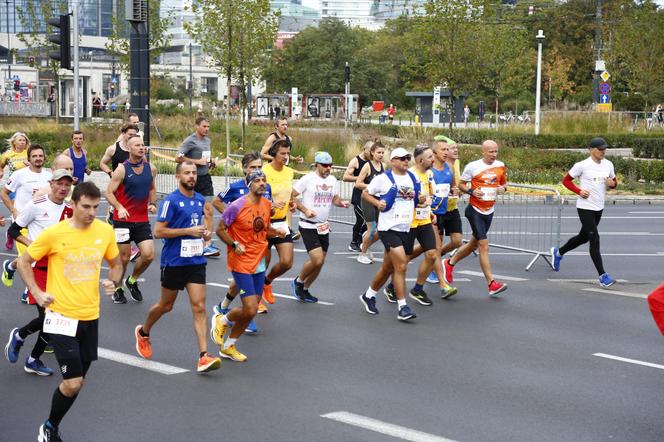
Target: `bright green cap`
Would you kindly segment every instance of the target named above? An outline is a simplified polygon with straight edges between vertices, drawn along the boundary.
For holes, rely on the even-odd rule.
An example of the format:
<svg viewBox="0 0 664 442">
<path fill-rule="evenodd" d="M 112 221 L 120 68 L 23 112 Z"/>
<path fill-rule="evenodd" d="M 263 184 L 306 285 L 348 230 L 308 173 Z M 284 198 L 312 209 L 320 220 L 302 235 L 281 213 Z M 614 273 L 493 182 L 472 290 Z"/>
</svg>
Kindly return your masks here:
<svg viewBox="0 0 664 442">
<path fill-rule="evenodd" d="M 444 135 L 438 135 L 434 137 L 434 141 L 442 141 L 447 143 L 448 144 L 456 144 L 456 142 L 450 138 Z"/>
</svg>

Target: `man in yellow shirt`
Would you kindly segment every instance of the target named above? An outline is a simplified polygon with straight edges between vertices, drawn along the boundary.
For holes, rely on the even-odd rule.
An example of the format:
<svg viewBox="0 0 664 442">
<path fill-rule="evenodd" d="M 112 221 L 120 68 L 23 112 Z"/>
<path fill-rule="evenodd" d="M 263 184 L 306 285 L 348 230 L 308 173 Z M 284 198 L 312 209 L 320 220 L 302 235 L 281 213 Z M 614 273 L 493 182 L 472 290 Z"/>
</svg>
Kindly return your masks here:
<svg viewBox="0 0 664 442">
<path fill-rule="evenodd" d="M 102 260 L 106 260 L 109 265 L 108 279 L 101 281 L 106 294 L 110 296 L 121 282 L 122 266 L 112 227 L 95 218 L 101 196 L 99 189 L 91 182 L 78 184 L 72 195 L 73 217 L 45 229 L 30 245 L 18 260 L 18 270 L 37 303 L 46 310 L 43 331 L 49 335 L 63 380 L 54 392 L 49 417 L 39 428 L 39 441 L 59 441 L 58 428 L 61 421 L 74 402 L 83 385 L 85 376 L 92 362 L 97 359 L 99 304 L 99 278 Z M 41 290 L 35 280 L 32 264 L 47 256 L 48 263 L 46 291 Z"/>
</svg>

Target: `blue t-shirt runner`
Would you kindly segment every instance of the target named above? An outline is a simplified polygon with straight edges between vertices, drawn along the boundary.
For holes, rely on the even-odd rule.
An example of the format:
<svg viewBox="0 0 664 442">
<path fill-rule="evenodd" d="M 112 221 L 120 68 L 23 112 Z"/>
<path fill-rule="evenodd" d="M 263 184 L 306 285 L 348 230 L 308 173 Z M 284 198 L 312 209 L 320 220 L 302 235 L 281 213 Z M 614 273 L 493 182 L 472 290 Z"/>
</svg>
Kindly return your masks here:
<svg viewBox="0 0 664 442">
<path fill-rule="evenodd" d="M 158 214 L 157 222 L 167 222 L 168 228 L 187 228 L 203 224 L 203 207 L 205 200 L 201 194 L 194 192 L 194 196 L 190 198 L 182 194 L 179 190 L 175 190 L 162 201 Z M 202 254 L 203 239 L 190 236 L 182 236 L 174 238 L 163 239 L 164 244 L 161 256 L 161 267 L 171 267 L 201 265 L 206 265 L 206 259 Z M 200 255 L 196 254 L 198 243 L 201 243 Z"/>
<path fill-rule="evenodd" d="M 249 189 L 246 183 L 245 179 L 241 179 L 230 184 L 226 190 L 218 193 L 217 197 L 226 205 L 228 205 L 233 202 L 239 198 L 248 194 L 249 193 Z M 263 196 L 270 201 L 272 201 L 271 187 L 267 183 L 266 189 Z"/>
<path fill-rule="evenodd" d="M 434 189 L 432 200 L 432 212 L 437 215 L 444 215 L 447 211 L 448 198 L 453 181 L 453 173 L 450 169 L 447 163 L 444 163 L 444 168 L 440 170 L 434 167 L 432 168 L 434 184 Z"/>
</svg>

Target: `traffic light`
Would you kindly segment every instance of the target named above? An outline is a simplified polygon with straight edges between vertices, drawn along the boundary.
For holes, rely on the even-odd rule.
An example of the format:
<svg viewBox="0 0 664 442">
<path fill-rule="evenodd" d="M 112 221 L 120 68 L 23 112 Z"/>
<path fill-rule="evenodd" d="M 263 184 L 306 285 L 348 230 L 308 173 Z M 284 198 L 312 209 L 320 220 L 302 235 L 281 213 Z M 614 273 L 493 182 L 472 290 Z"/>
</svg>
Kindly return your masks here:
<svg viewBox="0 0 664 442">
<path fill-rule="evenodd" d="M 59 51 L 52 51 L 49 53 L 49 57 L 60 62 L 61 68 L 72 70 L 71 61 L 71 47 L 70 24 L 70 16 L 67 14 L 52 18 L 48 20 L 48 24 L 56 28 L 59 28 L 59 34 L 48 34 L 48 40 L 53 43 L 60 46 Z"/>
<path fill-rule="evenodd" d="M 350 83 L 351 73 L 350 67 L 347 61 L 345 66 L 344 73 L 344 82 L 346 83 Z"/>
<path fill-rule="evenodd" d="M 14 91 L 20 91 L 20 84 L 21 84 L 20 80 L 15 80 L 13 85 Z"/>
</svg>

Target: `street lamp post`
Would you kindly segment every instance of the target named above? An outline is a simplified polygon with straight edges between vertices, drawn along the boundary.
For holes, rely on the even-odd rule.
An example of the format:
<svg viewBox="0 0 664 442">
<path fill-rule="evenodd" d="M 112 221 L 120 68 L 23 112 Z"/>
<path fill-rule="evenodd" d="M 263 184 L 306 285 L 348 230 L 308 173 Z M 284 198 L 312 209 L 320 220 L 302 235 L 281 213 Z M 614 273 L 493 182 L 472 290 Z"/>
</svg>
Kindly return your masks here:
<svg viewBox="0 0 664 442">
<path fill-rule="evenodd" d="M 9 0 L 6 0 L 6 10 L 7 14 L 6 18 L 7 32 L 7 52 L 8 74 L 8 78 L 10 81 L 12 77 L 11 72 L 11 61 L 12 63 L 11 55 L 10 32 L 9 23 L 10 25 L 9 8 Z"/>
<path fill-rule="evenodd" d="M 540 135 L 540 114 L 541 92 L 541 75 L 542 53 L 542 43 L 545 37 L 543 31 L 544 30 L 539 29 L 536 38 L 538 44 L 537 67 L 536 92 L 535 117 L 535 135 Z"/>
</svg>

